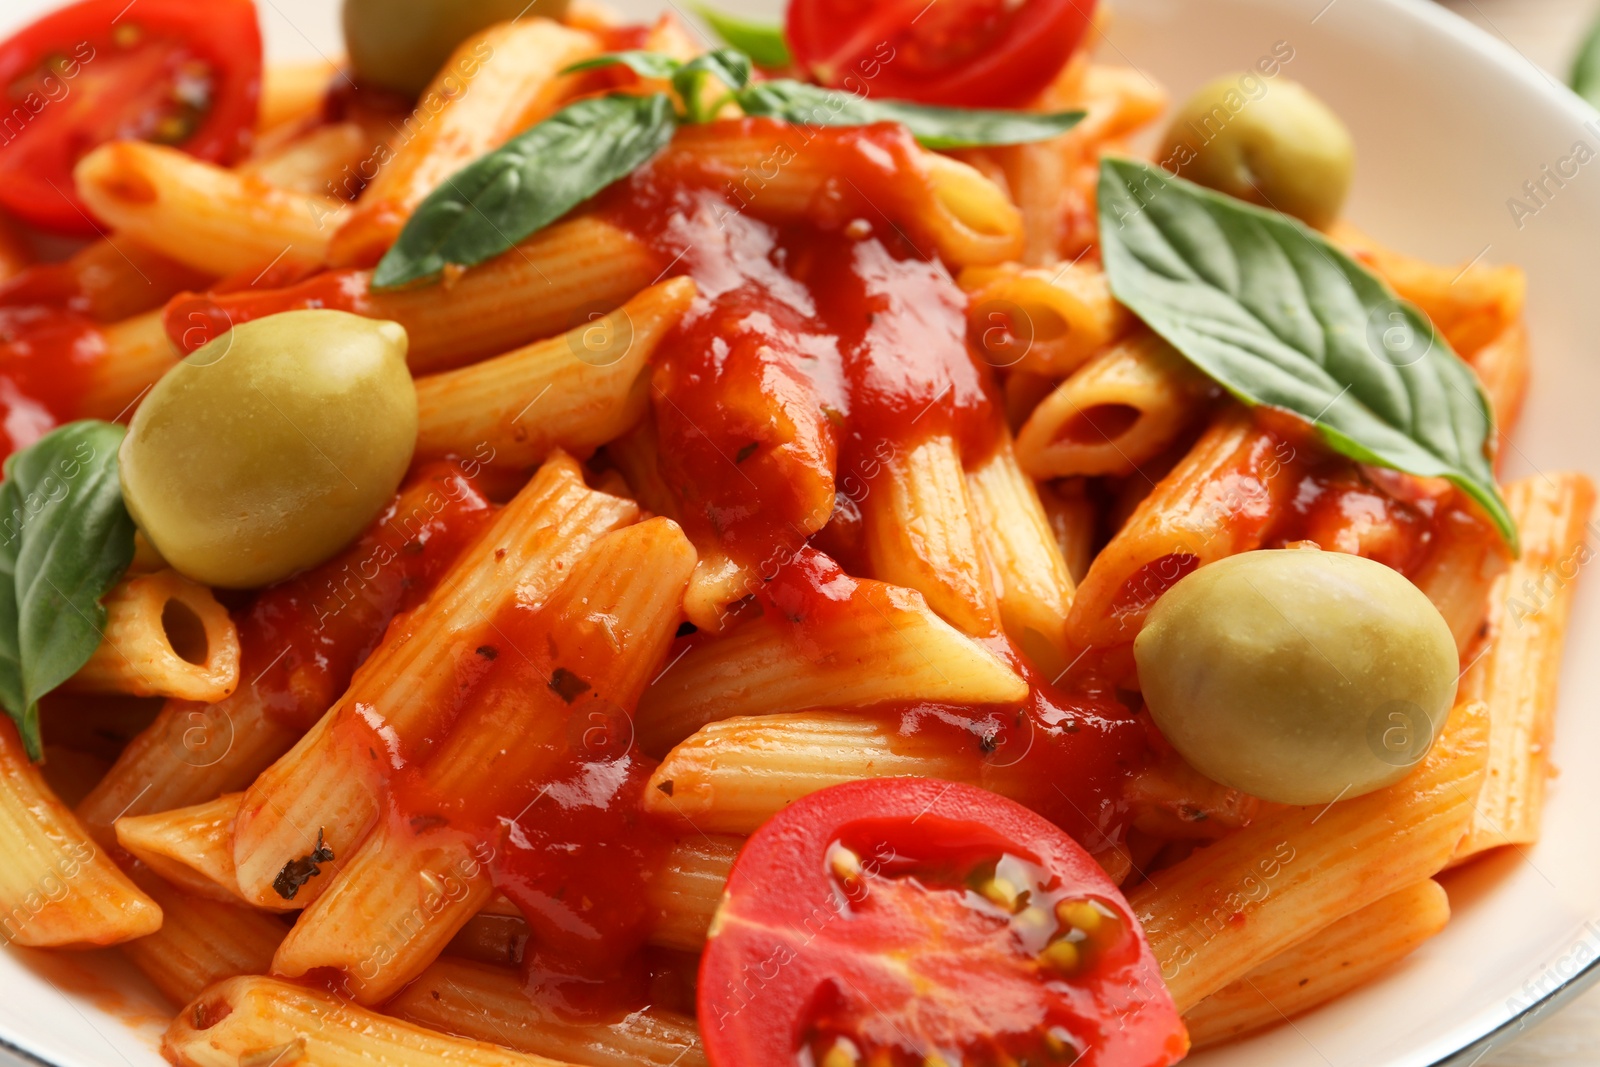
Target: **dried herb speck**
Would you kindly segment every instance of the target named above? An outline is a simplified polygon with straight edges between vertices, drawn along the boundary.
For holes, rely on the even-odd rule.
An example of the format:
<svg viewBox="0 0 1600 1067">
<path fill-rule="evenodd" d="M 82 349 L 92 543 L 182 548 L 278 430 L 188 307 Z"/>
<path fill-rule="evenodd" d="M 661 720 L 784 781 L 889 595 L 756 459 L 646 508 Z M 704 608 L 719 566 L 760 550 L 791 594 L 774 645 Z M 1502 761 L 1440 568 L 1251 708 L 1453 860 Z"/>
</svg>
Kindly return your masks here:
<svg viewBox="0 0 1600 1067">
<path fill-rule="evenodd" d="M 332 861 L 335 857 L 334 851 L 324 843 L 323 830 L 319 828 L 316 847 L 307 856 L 293 859 L 287 862 L 274 880 L 273 888 L 284 900 L 292 900 L 304 884 L 321 873 L 320 864 Z"/>
<path fill-rule="evenodd" d="M 571 704 L 579 696 L 590 690 L 591 686 L 577 675 L 565 668 L 558 667 L 553 671 L 549 684 L 549 688 L 557 693 L 566 703 Z"/>
</svg>

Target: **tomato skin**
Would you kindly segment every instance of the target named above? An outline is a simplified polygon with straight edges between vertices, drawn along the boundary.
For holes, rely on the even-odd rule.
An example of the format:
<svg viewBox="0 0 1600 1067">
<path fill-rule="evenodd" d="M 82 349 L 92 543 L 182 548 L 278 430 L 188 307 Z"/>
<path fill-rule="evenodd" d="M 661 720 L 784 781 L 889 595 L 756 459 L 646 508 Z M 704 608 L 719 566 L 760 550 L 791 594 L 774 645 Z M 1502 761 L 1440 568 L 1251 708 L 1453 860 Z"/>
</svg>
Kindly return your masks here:
<svg viewBox="0 0 1600 1067">
<path fill-rule="evenodd" d="M 1015 11 L 991 0 L 949 0 L 938 9 L 922 0 L 875 0 L 864 6 L 844 0 L 793 0 L 788 9 L 786 36 L 798 65 L 822 84 L 856 93 L 948 106 L 1013 107 L 1025 105 L 1051 82 L 1081 41 L 1094 9 L 1094 0 L 1027 0 Z"/>
<path fill-rule="evenodd" d="M 253 0 L 142 0 L 130 7 L 125 0 L 85 0 L 42 17 L 0 45 L 0 206 L 28 223 L 56 233 L 87 236 L 99 231 L 73 189 L 72 168 L 80 157 L 103 141 L 119 139 L 119 130 L 137 118 L 142 95 L 161 87 L 167 61 L 186 55 L 205 65 L 208 74 L 206 106 L 176 146 L 201 159 L 226 165 L 240 159 L 250 147 L 259 101 L 262 49 Z M 41 73 L 50 58 L 62 64 L 52 72 Z"/>
<path fill-rule="evenodd" d="M 855 781 L 813 793 L 776 816 L 752 836 L 735 864 L 703 954 L 698 985 L 698 1018 L 711 1067 L 793 1067 L 800 1046 L 824 1019 L 855 1018 L 863 1031 L 876 1028 L 876 1047 L 889 1063 L 922 1064 L 924 1056 L 971 1061 L 1017 1055 L 1014 1041 L 1046 1023 L 1065 1020 L 1082 1049 L 1076 1067 L 1166 1067 L 1182 1058 L 1189 1043 L 1156 962 L 1125 900 L 1092 858 L 1055 825 L 1011 801 L 972 786 L 927 779 L 894 778 Z M 1047 981 L 1012 926 L 965 903 L 973 896 L 926 874 L 953 857 L 1001 854 L 1018 856 L 1050 875 L 1057 898 L 1093 898 L 1115 916 L 1125 935 L 1081 974 Z M 842 883 L 828 869 L 842 842 L 860 856 L 864 876 Z"/>
</svg>

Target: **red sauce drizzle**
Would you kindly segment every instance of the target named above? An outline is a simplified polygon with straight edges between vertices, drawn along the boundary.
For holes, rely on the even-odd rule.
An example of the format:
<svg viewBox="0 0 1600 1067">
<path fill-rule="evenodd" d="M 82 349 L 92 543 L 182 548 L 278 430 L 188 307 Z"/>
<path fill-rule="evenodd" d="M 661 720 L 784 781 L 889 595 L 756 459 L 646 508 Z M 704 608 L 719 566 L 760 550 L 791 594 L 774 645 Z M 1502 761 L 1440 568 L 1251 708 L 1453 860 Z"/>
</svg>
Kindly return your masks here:
<svg viewBox="0 0 1600 1067">
<path fill-rule="evenodd" d="M 272 718 L 301 732 L 313 725 L 347 687 L 353 674 L 381 640 L 391 620 L 417 606 L 492 513 L 492 507 L 469 477 L 451 463 L 439 462 L 418 469 L 394 502 L 355 543 L 326 563 L 263 591 L 235 617 L 241 643 L 241 678 L 251 679 Z"/>
<path fill-rule="evenodd" d="M 663 273 L 687 274 L 700 288 L 695 306 L 658 353 L 653 395 L 663 476 L 682 501 L 690 531 L 715 534 L 735 557 L 766 572 L 791 556 L 833 513 L 838 482 L 874 478 L 885 457 L 935 433 L 955 435 L 969 464 L 984 458 L 997 430 L 994 381 L 965 346 L 965 297 L 941 263 L 922 257 L 904 234 L 875 211 L 860 187 L 894 179 L 906 150 L 903 132 L 887 127 L 805 131 L 808 163 L 820 157 L 857 195 L 824 197 L 797 223 L 790 208 L 769 213 L 761 195 L 768 179 L 731 176 L 701 165 L 692 142 L 738 133 L 771 139 L 780 128 L 757 119 L 684 130 L 675 146 L 603 197 L 601 212 L 648 244 L 661 258 Z"/>
<path fill-rule="evenodd" d="M 0 306 L 0 459 L 30 445 L 63 422 L 72 420 L 88 381 L 88 372 L 106 351 L 104 338 L 94 322 L 81 313 L 40 305 L 26 306 Z"/>
</svg>

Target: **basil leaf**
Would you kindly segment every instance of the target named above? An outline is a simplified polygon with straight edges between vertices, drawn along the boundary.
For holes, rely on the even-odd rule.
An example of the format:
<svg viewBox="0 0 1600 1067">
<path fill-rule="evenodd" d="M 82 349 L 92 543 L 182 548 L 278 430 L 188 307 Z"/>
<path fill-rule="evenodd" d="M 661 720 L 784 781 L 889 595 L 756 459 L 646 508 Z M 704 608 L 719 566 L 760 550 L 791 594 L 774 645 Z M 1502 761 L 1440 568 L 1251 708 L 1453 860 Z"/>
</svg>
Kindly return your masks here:
<svg viewBox="0 0 1600 1067">
<path fill-rule="evenodd" d="M 0 493 L 0 702 L 16 724 L 31 759 L 42 756 L 37 701 L 76 673 L 100 646 L 107 613 L 99 601 L 126 572 L 134 554 L 134 526 L 122 499 L 117 458 L 125 428 L 107 422 L 79 421 L 61 427 L 6 461 Z"/>
<path fill-rule="evenodd" d="M 1600 19 L 1597 19 L 1587 32 L 1574 59 L 1569 79 L 1571 88 L 1593 106 L 1600 107 Z"/>
<path fill-rule="evenodd" d="M 678 122 L 670 95 L 658 92 L 649 96 L 613 95 L 582 100 L 567 107 L 457 172 L 423 201 L 374 272 L 372 289 L 390 289 L 437 276 L 449 265 L 470 266 L 500 254 L 639 167 L 669 142 Z"/>
<path fill-rule="evenodd" d="M 708 73 L 716 77 L 731 89 L 743 89 L 749 82 L 752 71 L 752 65 L 750 57 L 734 49 L 720 49 L 712 52 L 701 54 L 682 66 L 673 77 L 674 86 L 686 101 L 699 83 L 698 74 Z"/>
<path fill-rule="evenodd" d="M 562 73 L 569 74 L 616 65 L 626 66 L 641 77 L 653 79 L 670 79 L 683 65 L 681 61 L 663 53 L 639 50 L 600 54 L 563 69 Z"/>
<path fill-rule="evenodd" d="M 730 98 L 730 94 L 742 88 L 748 83 L 752 68 L 749 58 L 742 53 L 729 49 L 722 49 L 717 51 L 700 55 L 682 66 L 672 79 L 673 87 L 683 105 L 683 120 L 688 123 L 702 123 L 711 121 L 719 107 Z M 702 90 L 708 77 L 715 77 L 728 88 L 715 102 L 708 103 L 707 94 Z"/>
<path fill-rule="evenodd" d="M 1509 544 L 1516 546 L 1516 529 L 1496 486 L 1486 446 L 1493 429 L 1491 409 L 1472 370 L 1453 353 L 1420 312 L 1401 301 L 1378 279 L 1315 231 L 1280 213 L 1261 209 L 1182 180 L 1146 162 L 1102 159 L 1098 198 L 1102 257 L 1114 297 L 1243 403 L 1284 408 L 1313 422 L 1333 450 L 1362 462 L 1450 480 L 1485 508 Z"/>
<path fill-rule="evenodd" d="M 884 122 L 903 123 L 920 143 L 935 150 L 1016 144 L 1050 139 L 1071 129 L 1084 116 L 1082 111 L 1047 113 L 1006 110 L 964 109 L 926 106 L 891 100 L 879 100 L 791 80 L 778 79 L 750 85 L 735 96 L 747 115 L 774 117 L 796 124 L 819 126 L 858 126 Z"/>
<path fill-rule="evenodd" d="M 748 55 L 756 65 L 769 69 L 787 68 L 794 62 L 780 25 L 756 22 L 702 5 L 695 5 L 694 10 L 724 42 Z"/>
</svg>

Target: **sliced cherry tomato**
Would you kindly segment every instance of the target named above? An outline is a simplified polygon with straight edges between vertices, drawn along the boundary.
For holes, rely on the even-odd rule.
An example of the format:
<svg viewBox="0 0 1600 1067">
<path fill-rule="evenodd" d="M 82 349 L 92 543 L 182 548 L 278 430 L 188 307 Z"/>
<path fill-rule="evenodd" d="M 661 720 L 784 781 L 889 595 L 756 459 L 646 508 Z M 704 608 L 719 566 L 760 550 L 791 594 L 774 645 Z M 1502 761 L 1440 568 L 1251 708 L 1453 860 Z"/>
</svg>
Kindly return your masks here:
<svg viewBox="0 0 1600 1067">
<path fill-rule="evenodd" d="M 1012 801 L 973 787 L 935 780 L 899 778 L 856 781 L 814 793 L 789 807 L 752 836 L 734 865 L 703 956 L 697 999 L 702 1034 L 712 1067 L 831 1067 L 844 1064 L 920 1067 L 936 1064 L 1108 1067 L 1164 1067 L 1184 1057 L 1188 1038 L 1147 943 L 1123 897 L 1090 856 L 1060 829 Z"/>
<path fill-rule="evenodd" d="M 950 105 L 999 107 L 1024 105 L 1049 84 L 1078 46 L 1095 6 L 1093 0 L 952 0 L 793 0 L 788 10 L 786 34 L 798 65 L 822 83 L 858 94 Z"/>
<path fill-rule="evenodd" d="M 80 157 L 109 140 L 138 139 L 176 146 L 199 158 L 226 164 L 240 158 L 249 146 L 258 109 L 261 67 L 261 42 L 253 0 L 137 0 L 85 0 L 41 18 L 0 45 L 0 205 L 25 221 L 57 233 L 94 234 L 95 226 L 73 189 L 72 170 Z"/>
</svg>

